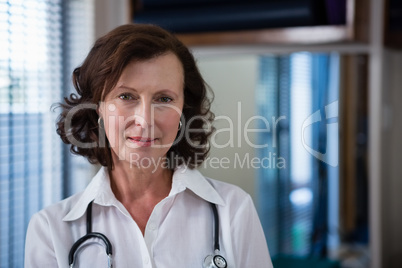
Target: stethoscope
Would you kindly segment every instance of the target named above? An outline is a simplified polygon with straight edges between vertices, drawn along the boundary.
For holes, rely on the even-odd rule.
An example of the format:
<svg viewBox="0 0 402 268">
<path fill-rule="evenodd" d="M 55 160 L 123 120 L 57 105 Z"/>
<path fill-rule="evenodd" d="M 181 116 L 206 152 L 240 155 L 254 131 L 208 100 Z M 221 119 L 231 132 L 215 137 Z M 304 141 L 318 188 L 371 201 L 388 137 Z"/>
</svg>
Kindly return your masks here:
<svg viewBox="0 0 402 268">
<path fill-rule="evenodd" d="M 92 206 L 93 200 L 88 205 L 87 210 L 86 221 L 86 225 L 87 233 L 82 237 L 75 242 L 71 248 L 68 257 L 69 267 L 72 268 L 74 264 L 74 257 L 77 250 L 83 243 L 89 239 L 94 238 L 99 238 L 105 244 L 106 252 L 108 259 L 108 268 L 113 268 L 112 259 L 112 245 L 109 240 L 104 234 L 97 232 L 92 232 Z M 213 211 L 214 219 L 214 254 L 206 256 L 203 263 L 203 268 L 226 268 L 227 264 L 226 259 L 220 254 L 219 235 L 219 218 L 216 205 L 210 202 Z"/>
</svg>

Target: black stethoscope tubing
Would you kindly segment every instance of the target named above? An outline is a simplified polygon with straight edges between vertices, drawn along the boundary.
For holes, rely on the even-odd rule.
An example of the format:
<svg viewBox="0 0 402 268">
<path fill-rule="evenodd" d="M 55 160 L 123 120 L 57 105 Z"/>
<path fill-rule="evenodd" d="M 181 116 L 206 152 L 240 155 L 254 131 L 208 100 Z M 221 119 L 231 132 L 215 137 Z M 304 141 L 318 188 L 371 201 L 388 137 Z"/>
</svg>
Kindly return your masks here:
<svg viewBox="0 0 402 268">
<path fill-rule="evenodd" d="M 71 248 L 68 257 L 69 267 L 72 268 L 74 264 L 74 257 L 77 250 L 82 243 L 91 238 L 97 238 L 101 239 L 104 243 L 106 247 L 106 253 L 108 257 L 108 267 L 112 268 L 112 245 L 109 240 L 104 234 L 97 232 L 92 232 L 92 208 L 93 200 L 88 205 L 87 210 L 86 221 L 86 225 L 87 233 L 82 237 L 75 242 Z M 209 202 L 211 206 L 213 211 L 214 221 L 214 252 L 220 252 L 219 233 L 219 218 L 216 205 L 211 202 Z"/>
<path fill-rule="evenodd" d="M 219 218 L 216 205 L 215 204 L 210 202 L 211 207 L 212 207 L 214 218 L 214 233 L 215 231 L 214 238 L 214 250 L 216 250 L 220 251 L 219 236 Z"/>
<path fill-rule="evenodd" d="M 96 232 L 92 232 L 92 205 L 93 201 L 91 201 L 88 205 L 87 210 L 86 225 L 87 231 L 86 235 L 77 240 L 73 245 L 70 250 L 68 257 L 69 263 L 69 267 L 72 268 L 74 263 L 74 256 L 79 246 L 87 240 L 91 238 L 97 238 L 101 239 L 104 243 L 106 247 L 106 253 L 108 257 L 109 267 L 112 267 L 112 245 L 108 238 L 103 234 L 101 233 Z"/>
</svg>

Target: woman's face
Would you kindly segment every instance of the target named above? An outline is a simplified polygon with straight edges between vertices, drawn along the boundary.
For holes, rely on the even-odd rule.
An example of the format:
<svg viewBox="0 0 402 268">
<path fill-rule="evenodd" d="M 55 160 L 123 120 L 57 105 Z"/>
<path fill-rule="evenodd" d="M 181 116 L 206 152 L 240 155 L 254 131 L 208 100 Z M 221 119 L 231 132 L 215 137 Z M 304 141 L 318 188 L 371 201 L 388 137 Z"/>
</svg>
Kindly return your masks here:
<svg viewBox="0 0 402 268">
<path fill-rule="evenodd" d="M 167 53 L 149 60 L 129 63 L 123 71 L 115 87 L 107 95 L 104 102 L 99 107 L 99 114 L 104 122 L 104 128 L 112 150 L 114 161 L 128 161 L 130 165 L 146 167 L 155 165 L 164 157 L 177 136 L 184 100 L 184 73 L 180 60 L 172 53 Z"/>
</svg>

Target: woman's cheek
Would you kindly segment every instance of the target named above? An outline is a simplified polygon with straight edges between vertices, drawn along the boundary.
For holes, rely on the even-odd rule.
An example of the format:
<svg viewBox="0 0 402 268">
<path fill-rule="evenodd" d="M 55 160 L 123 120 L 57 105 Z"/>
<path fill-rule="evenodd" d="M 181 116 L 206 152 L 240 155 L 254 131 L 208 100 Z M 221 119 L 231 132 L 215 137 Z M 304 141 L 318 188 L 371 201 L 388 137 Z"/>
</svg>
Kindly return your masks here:
<svg viewBox="0 0 402 268">
<path fill-rule="evenodd" d="M 170 120 L 166 120 L 164 126 L 163 132 L 168 134 L 166 138 L 167 138 L 169 143 L 173 142 L 175 139 L 179 130 L 179 127 L 180 117 L 176 117 L 178 118 L 171 118 Z"/>
<path fill-rule="evenodd" d="M 105 130 L 108 139 L 111 147 L 114 148 L 119 144 L 119 142 L 122 138 L 122 134 L 120 130 L 118 116 L 117 114 L 108 114 L 106 119 Z"/>
</svg>

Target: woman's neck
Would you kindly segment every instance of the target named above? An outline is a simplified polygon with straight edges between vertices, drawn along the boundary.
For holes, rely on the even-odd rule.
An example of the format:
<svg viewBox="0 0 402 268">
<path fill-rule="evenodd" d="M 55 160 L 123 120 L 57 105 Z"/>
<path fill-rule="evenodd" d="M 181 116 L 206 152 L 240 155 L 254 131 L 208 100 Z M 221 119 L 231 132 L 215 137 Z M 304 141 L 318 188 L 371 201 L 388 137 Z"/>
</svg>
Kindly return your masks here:
<svg viewBox="0 0 402 268">
<path fill-rule="evenodd" d="M 168 196 L 171 189 L 173 171 L 161 167 L 155 170 L 136 167 L 127 167 L 126 163 L 117 161 L 115 161 L 113 170 L 109 171 L 111 187 L 113 192 L 118 200 L 120 201 L 130 214 L 133 219 L 137 224 L 143 235 L 145 234 L 145 228 L 155 206 L 163 199 Z"/>
<path fill-rule="evenodd" d="M 148 199 L 151 203 L 158 202 L 167 196 L 171 189 L 173 171 L 162 167 L 156 168 L 145 168 L 141 167 L 127 166 L 126 163 L 119 161 L 115 161 L 113 170 L 109 171 L 112 190 L 118 200 L 124 204 L 128 204 L 139 201 L 147 202 Z"/>
</svg>

